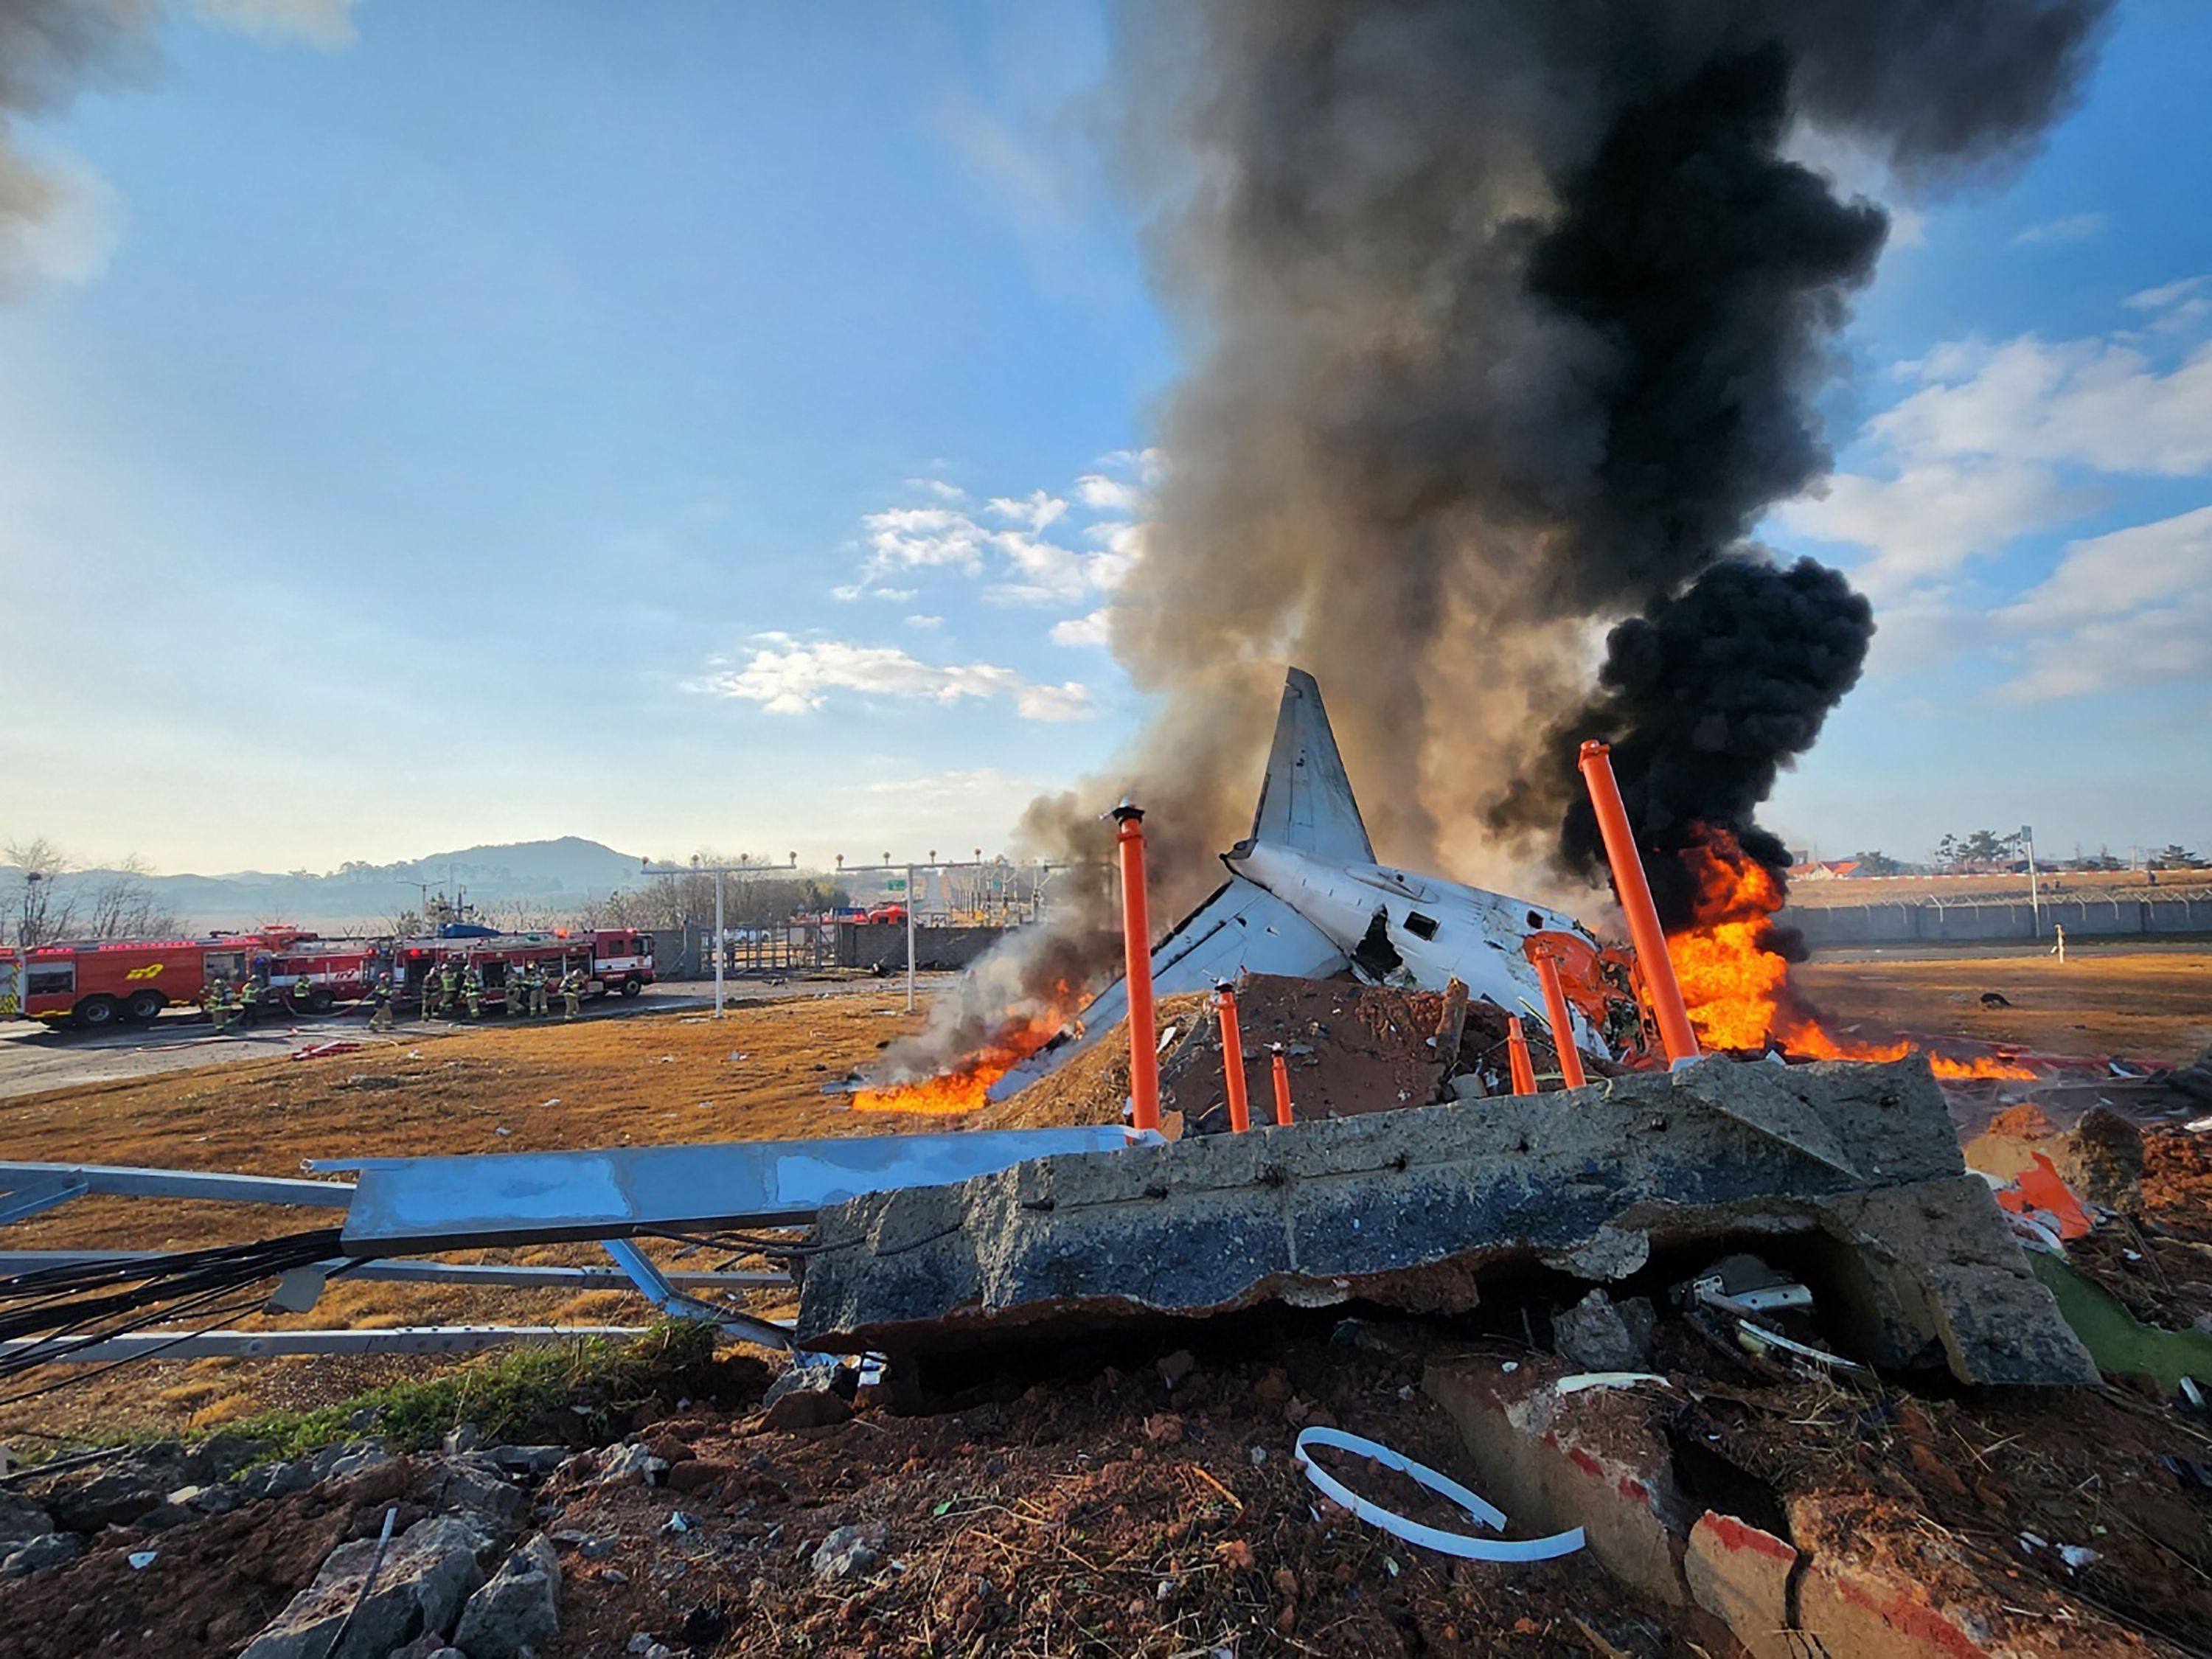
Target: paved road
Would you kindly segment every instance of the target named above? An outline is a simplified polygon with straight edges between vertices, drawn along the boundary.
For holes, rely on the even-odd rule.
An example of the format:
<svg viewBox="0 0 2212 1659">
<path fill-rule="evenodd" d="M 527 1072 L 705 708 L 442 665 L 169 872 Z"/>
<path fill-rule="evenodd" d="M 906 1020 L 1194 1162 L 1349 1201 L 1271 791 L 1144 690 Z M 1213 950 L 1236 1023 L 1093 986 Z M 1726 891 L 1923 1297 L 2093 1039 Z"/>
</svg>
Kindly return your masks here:
<svg viewBox="0 0 2212 1659">
<path fill-rule="evenodd" d="M 0 1022 L 0 1099 L 61 1087 L 136 1078 L 173 1070 L 281 1056 L 304 1046 L 366 1035 L 366 1012 L 339 1012 L 320 1018 L 276 1021 L 257 1025 L 243 1036 L 215 1037 L 196 1011 L 175 1010 L 149 1024 L 94 1033 L 52 1028 L 31 1021 Z M 830 981 L 726 981 L 725 1001 L 737 1004 L 816 997 L 893 994 L 902 988 L 902 980 L 867 978 Z M 585 1004 L 584 1018 L 613 1018 L 694 1012 L 712 1007 L 713 985 L 710 981 L 665 982 L 649 988 L 635 999 L 609 998 Z M 409 1042 L 436 1040 L 476 1027 L 451 1025 L 443 1021 L 402 1021 L 394 1035 Z M 924 992 L 953 976 L 934 973 L 921 976 Z"/>
</svg>

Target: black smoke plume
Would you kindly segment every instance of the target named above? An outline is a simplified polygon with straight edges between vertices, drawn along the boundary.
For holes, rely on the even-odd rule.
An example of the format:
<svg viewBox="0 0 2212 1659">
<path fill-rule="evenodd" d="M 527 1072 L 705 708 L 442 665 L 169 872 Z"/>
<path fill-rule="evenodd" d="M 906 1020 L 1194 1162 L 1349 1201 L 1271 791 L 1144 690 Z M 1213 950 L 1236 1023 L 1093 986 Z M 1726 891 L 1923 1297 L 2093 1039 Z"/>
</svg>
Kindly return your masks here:
<svg viewBox="0 0 2212 1659">
<path fill-rule="evenodd" d="M 1882 210 L 1842 191 L 1818 158 L 1849 155 L 1922 194 L 2017 156 L 2074 94 L 2107 0 L 1139 0 L 1123 14 L 1119 70 L 1133 175 L 1158 202 L 1149 246 L 1160 289 L 1189 341 L 1189 368 L 1163 413 L 1166 467 L 1141 562 L 1111 614 L 1113 647 L 1159 714 L 1117 772 L 1084 792 L 1082 821 L 1125 792 L 1143 801 L 1188 879 L 1163 897 L 1164 916 L 1216 878 L 1205 853 L 1242 833 L 1284 662 L 1320 677 L 1382 855 L 1504 884 L 1540 848 L 1587 876 L 1586 842 L 1571 825 L 1573 738 L 1611 735 L 1624 781 L 1649 811 L 1735 825 L 1760 847 L 1754 809 L 1856 675 L 1869 627 L 1865 604 L 1817 566 L 1777 571 L 1745 539 L 1766 508 L 1815 482 L 1829 464 L 1813 398 L 1835 375 L 1835 342 L 1887 234 Z M 1595 691 L 1589 677 L 1599 632 L 1626 617 Z M 1821 654 L 1797 678 L 1769 671 L 1810 641 Z"/>
</svg>

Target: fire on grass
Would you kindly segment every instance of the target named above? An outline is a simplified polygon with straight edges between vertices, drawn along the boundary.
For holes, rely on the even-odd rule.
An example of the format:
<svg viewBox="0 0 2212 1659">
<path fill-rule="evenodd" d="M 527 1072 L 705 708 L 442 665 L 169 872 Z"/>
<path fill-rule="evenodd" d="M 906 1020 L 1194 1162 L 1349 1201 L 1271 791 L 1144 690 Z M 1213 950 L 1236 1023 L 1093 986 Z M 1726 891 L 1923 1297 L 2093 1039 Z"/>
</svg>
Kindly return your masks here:
<svg viewBox="0 0 2212 1659">
<path fill-rule="evenodd" d="M 1782 933 L 1773 919 L 1785 900 L 1771 872 L 1747 856 L 1727 830 L 1703 828 L 1698 843 L 1682 856 L 1698 881 L 1697 925 L 1668 936 L 1668 951 L 1699 1043 L 1709 1048 L 1757 1052 L 1778 1043 L 1791 1055 L 1803 1058 L 1888 1060 L 1917 1051 L 1911 1042 L 1866 1042 L 1832 1033 L 1793 988 Z M 2010 1061 L 1986 1059 L 1960 1060 L 1929 1054 L 1936 1075 L 1947 1079 L 2034 1078 L 2035 1071 Z"/>
<path fill-rule="evenodd" d="M 854 1110 L 956 1115 L 974 1111 L 987 1104 L 987 1091 L 1002 1075 L 1042 1047 L 1067 1025 L 1074 999 L 1061 987 L 1062 994 L 1048 1002 L 1016 1008 L 988 1038 L 949 1071 L 909 1081 L 857 1089 L 850 1098 Z"/>
</svg>

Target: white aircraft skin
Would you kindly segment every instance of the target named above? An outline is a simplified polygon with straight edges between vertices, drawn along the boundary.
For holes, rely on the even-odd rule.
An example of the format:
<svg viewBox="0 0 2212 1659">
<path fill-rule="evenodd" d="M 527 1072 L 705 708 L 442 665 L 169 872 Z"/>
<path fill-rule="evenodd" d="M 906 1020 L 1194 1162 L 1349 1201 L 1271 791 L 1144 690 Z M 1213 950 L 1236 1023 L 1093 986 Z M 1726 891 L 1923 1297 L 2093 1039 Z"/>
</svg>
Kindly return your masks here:
<svg viewBox="0 0 2212 1659">
<path fill-rule="evenodd" d="M 1288 847 L 1264 842 L 1243 844 L 1223 858 L 1229 869 L 1283 901 L 1350 955 L 1358 950 L 1379 908 L 1387 915 L 1386 939 L 1401 958 L 1401 973 L 1419 988 L 1440 991 L 1453 976 L 1468 986 L 1470 995 L 1518 1012 L 1523 1001 L 1541 1009 L 1541 985 L 1522 948 L 1531 932 L 1551 931 L 1589 939 L 1580 925 L 1561 913 L 1471 886 L 1379 865 L 1333 863 Z M 1571 1010 L 1580 1046 L 1595 1053 L 1603 1049 L 1579 1013 Z"/>
<path fill-rule="evenodd" d="M 1453 977 L 1508 1012 L 1541 1012 L 1541 983 L 1524 947 L 1530 934 L 1541 931 L 1570 935 L 1596 949 L 1596 941 L 1571 917 L 1534 903 L 1376 863 L 1314 679 L 1296 668 L 1289 672 L 1252 834 L 1222 857 L 1231 879 L 1154 949 L 1151 966 L 1159 994 L 1207 989 L 1243 972 L 1323 978 L 1350 973 L 1362 980 L 1441 992 Z M 992 1100 L 1006 1099 L 1121 1024 L 1126 1015 L 1126 988 L 1117 981 L 1081 1012 L 1075 1034 L 1065 1035 L 1000 1078 L 989 1091 Z M 1577 1046 L 1598 1054 L 1609 1052 L 1577 1008 L 1570 1012 Z"/>
</svg>

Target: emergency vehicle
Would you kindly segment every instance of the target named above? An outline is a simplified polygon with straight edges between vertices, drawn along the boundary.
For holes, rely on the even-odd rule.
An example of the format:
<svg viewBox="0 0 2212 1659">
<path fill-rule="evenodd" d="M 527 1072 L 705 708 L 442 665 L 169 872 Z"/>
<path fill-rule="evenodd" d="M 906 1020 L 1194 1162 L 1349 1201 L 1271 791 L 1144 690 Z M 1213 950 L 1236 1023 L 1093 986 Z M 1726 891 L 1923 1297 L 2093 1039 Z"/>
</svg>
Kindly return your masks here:
<svg viewBox="0 0 2212 1659">
<path fill-rule="evenodd" d="M 394 940 L 381 947 L 382 957 L 372 971 L 389 971 L 400 1000 L 422 1004 L 431 976 L 448 961 L 462 972 L 474 965 L 483 980 L 486 1006 L 504 1006 L 510 978 L 533 963 L 548 976 L 548 994 L 557 996 L 557 981 L 574 968 L 586 974 L 586 996 L 636 995 L 655 979 L 653 935 L 632 928 L 585 931 L 558 930 L 455 938 L 440 937 Z"/>
<path fill-rule="evenodd" d="M 319 1013 L 363 994 L 373 951 L 361 941 L 325 939 L 289 929 L 272 928 L 258 934 L 160 940 L 60 943 L 24 950 L 0 951 L 0 1017 L 66 1020 L 85 1028 L 104 1028 L 125 1020 L 150 1020 L 168 1006 L 198 1003 L 215 976 L 224 976 L 234 989 L 251 975 L 265 973 L 273 998 L 296 1008 L 301 983 L 306 983 L 307 1011 Z"/>
</svg>

